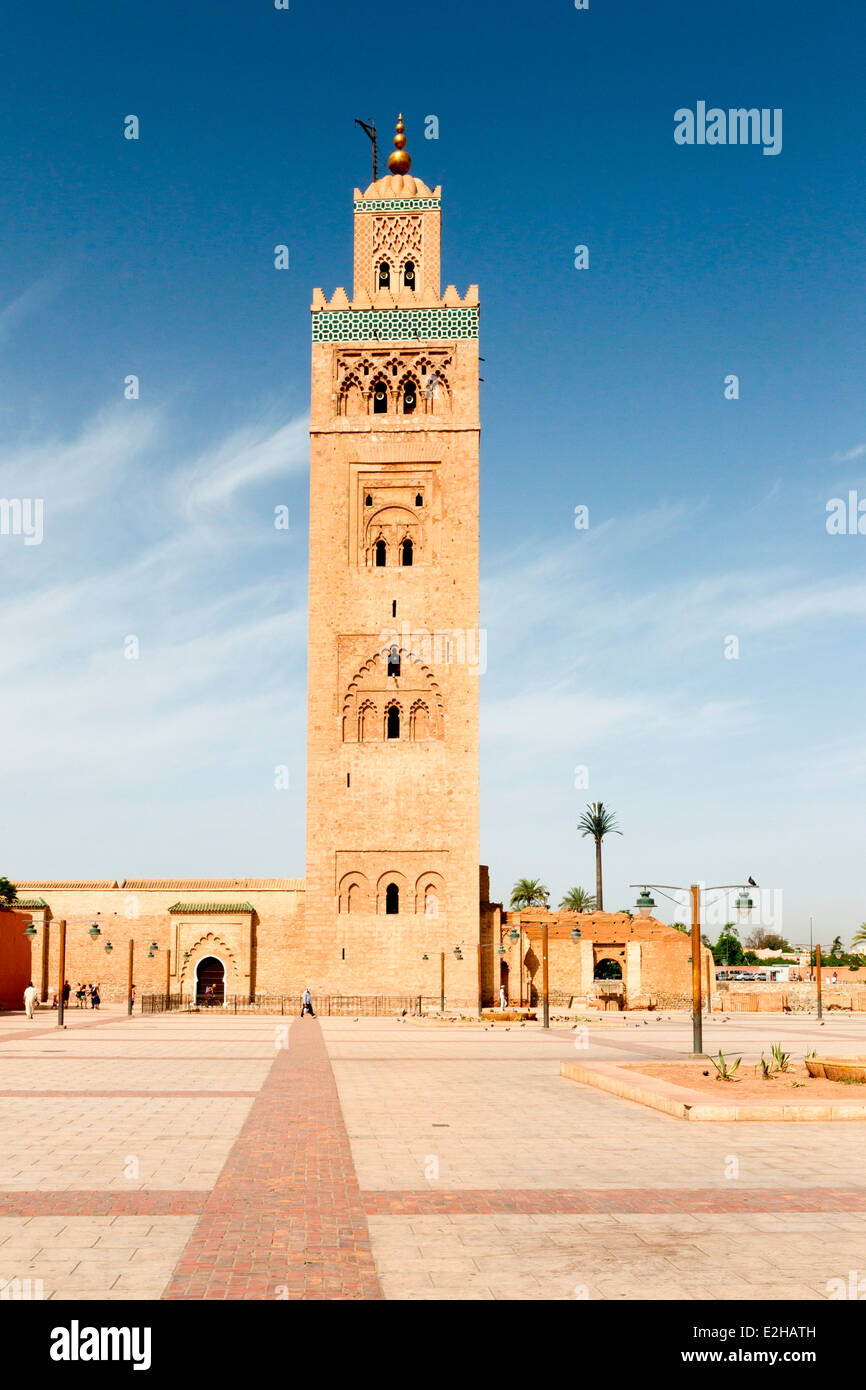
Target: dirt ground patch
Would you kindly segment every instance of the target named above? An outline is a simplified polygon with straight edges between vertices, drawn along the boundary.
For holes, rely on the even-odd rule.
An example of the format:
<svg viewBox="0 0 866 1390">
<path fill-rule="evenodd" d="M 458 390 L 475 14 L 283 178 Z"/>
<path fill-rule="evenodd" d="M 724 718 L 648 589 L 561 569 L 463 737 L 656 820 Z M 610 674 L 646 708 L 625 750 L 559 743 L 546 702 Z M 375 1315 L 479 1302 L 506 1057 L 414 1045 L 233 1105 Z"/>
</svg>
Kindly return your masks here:
<svg viewBox="0 0 866 1390">
<path fill-rule="evenodd" d="M 809 1076 L 802 1061 L 791 1061 L 787 1072 L 775 1072 L 771 1079 L 763 1079 L 759 1064 L 743 1060 L 731 1081 L 719 1081 L 711 1061 L 689 1061 L 680 1062 L 620 1064 L 634 1076 L 652 1077 L 699 1092 L 717 1104 L 736 1104 L 745 1101 L 773 1104 L 799 1104 L 815 1100 L 866 1101 L 866 1085 L 835 1082 Z M 737 1055 L 733 1054 L 725 1058 L 730 1064 Z"/>
</svg>

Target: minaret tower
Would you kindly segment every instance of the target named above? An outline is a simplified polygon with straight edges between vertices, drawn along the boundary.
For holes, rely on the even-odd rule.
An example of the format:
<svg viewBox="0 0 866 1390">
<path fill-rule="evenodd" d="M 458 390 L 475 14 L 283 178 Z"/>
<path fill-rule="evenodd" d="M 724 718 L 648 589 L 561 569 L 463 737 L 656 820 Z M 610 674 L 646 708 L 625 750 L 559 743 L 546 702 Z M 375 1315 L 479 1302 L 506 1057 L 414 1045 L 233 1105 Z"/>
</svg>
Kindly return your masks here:
<svg viewBox="0 0 866 1390">
<path fill-rule="evenodd" d="M 476 285 L 462 299 L 453 285 L 440 294 L 441 191 L 413 176 L 401 116 L 387 175 L 354 195 L 354 286 L 351 301 L 342 287 L 328 301 L 320 289 L 313 294 L 310 518 L 306 917 L 307 967 L 313 987 L 340 993 L 439 994 L 439 952 L 449 952 L 449 993 L 473 997 L 479 922 L 479 837 L 478 684 L 483 655 L 478 626 L 479 301 Z M 456 944 L 464 947 L 464 965 L 452 963 Z"/>
</svg>

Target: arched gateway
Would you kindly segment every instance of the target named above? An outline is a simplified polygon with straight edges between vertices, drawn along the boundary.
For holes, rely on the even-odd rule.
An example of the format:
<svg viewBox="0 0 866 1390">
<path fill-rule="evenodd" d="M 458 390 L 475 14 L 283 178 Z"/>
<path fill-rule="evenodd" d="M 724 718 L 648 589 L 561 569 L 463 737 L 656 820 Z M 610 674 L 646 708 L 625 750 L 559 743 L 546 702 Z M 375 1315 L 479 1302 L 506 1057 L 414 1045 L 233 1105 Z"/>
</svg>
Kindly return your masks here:
<svg viewBox="0 0 866 1390">
<path fill-rule="evenodd" d="M 200 1005 L 222 1005 L 225 1001 L 226 972 L 224 963 L 216 956 L 207 956 L 197 963 L 195 974 L 195 1002 Z"/>
</svg>

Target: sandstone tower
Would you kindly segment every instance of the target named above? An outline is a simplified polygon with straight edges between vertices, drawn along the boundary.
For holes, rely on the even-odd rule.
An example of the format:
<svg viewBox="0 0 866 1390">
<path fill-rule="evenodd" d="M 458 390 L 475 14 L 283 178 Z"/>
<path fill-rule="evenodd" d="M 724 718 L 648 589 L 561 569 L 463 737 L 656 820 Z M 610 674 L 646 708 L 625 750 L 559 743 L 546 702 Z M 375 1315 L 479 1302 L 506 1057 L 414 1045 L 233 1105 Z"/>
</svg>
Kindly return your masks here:
<svg viewBox="0 0 866 1390">
<path fill-rule="evenodd" d="M 309 973 L 316 988 L 342 993 L 439 994 L 439 952 L 448 952 L 449 991 L 473 997 L 479 934 L 478 585 L 479 512 L 478 293 L 473 285 L 462 299 L 452 285 L 440 294 L 440 194 L 412 175 L 401 117 L 387 175 L 354 195 L 354 286 L 352 300 L 339 288 L 329 302 L 318 288 L 313 295 L 310 517 L 307 825 L 305 933 Z M 452 955 L 457 943 L 465 952 L 462 965 Z"/>
</svg>

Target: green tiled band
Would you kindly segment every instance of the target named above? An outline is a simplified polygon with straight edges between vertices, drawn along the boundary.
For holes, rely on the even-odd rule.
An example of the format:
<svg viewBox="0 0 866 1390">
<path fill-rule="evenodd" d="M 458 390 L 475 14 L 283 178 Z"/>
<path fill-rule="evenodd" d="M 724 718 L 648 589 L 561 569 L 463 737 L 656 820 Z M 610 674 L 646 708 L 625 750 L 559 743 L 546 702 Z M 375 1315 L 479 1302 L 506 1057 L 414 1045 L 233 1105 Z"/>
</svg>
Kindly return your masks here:
<svg viewBox="0 0 866 1390">
<path fill-rule="evenodd" d="M 369 201 L 362 199 L 354 200 L 354 212 L 391 212 L 437 210 L 441 209 L 441 198 L 415 198 L 411 199 L 377 200 Z"/>
<path fill-rule="evenodd" d="M 366 342 L 383 341 L 476 339 L 479 335 L 479 306 L 467 307 L 444 307 L 428 309 L 354 310 L 314 310 L 312 314 L 312 342 Z"/>
</svg>

